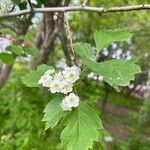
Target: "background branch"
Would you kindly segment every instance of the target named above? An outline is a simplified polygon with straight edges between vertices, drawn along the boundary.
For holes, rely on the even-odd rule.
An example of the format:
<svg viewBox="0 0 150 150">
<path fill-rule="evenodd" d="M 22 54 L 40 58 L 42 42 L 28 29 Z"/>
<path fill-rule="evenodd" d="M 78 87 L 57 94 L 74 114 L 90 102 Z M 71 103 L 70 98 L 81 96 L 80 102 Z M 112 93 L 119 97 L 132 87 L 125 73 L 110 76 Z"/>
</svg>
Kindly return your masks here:
<svg viewBox="0 0 150 150">
<path fill-rule="evenodd" d="M 0 15 L 0 18 L 10 17 L 15 16 L 19 16 L 28 14 L 33 13 L 40 13 L 57 12 L 64 12 L 79 11 L 83 11 L 103 13 L 121 12 L 133 11 L 138 10 L 149 10 L 150 8 L 150 4 L 144 4 L 142 5 L 136 5 L 128 6 L 114 7 L 108 8 L 98 7 L 80 6 L 76 6 L 60 7 L 55 7 L 39 8 L 35 8 L 31 13 L 31 10 L 24 10 L 17 12 L 11 12 L 6 14 Z"/>
</svg>

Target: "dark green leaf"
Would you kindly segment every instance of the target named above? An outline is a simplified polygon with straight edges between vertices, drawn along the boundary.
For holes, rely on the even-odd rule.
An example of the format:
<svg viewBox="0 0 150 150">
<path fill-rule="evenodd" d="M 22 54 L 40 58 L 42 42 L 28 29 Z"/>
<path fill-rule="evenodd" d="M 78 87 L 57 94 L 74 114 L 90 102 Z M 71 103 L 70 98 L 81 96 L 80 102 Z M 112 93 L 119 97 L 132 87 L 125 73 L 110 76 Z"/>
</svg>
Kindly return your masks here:
<svg viewBox="0 0 150 150">
<path fill-rule="evenodd" d="M 49 128 L 54 128 L 66 113 L 66 112 L 61 109 L 60 104 L 63 98 L 60 94 L 59 96 L 55 96 L 47 105 L 44 110 L 44 114 L 45 113 L 43 118 L 42 121 L 46 121 L 46 125 L 45 130 Z"/>
<path fill-rule="evenodd" d="M 14 63 L 14 59 L 13 55 L 5 52 L 1 53 L 0 54 L 0 60 L 5 63 L 8 64 L 13 64 Z"/>
</svg>

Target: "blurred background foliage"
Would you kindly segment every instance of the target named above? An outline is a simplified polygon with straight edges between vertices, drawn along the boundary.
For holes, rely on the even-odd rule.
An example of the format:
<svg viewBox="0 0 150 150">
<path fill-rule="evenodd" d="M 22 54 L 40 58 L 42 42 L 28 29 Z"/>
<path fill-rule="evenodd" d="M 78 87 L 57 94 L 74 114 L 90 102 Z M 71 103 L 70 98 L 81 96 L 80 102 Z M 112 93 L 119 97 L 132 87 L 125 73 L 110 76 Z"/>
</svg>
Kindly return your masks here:
<svg viewBox="0 0 150 150">
<path fill-rule="evenodd" d="M 85 12 L 69 13 L 69 21 L 74 41 L 88 42 L 94 45 L 93 33 L 97 30 L 107 29 L 124 28 L 135 33 L 130 41 L 122 43 L 114 43 L 108 48 L 104 50 L 100 58 L 101 61 L 107 60 L 113 58 L 129 58 L 136 55 L 139 59 L 139 63 L 142 69 L 142 73 L 137 76 L 135 81 L 128 87 L 122 88 L 120 93 L 117 92 L 102 81 L 89 79 L 82 83 L 77 90 L 81 99 L 88 101 L 89 104 L 97 106 L 97 111 L 101 117 L 105 129 L 101 144 L 95 143 L 94 150 L 149 150 L 150 148 L 150 84 L 150 30 L 150 19 L 149 15 L 150 11 L 138 11 L 119 13 L 112 13 L 104 14 Z M 41 14 L 36 14 L 22 17 L 7 18 L 0 20 L 0 38 L 9 38 L 13 39 L 13 43 L 21 46 L 23 53 L 18 56 L 15 55 L 11 74 L 5 85 L 0 90 L 0 142 L 0 150 L 52 150 L 61 149 L 59 135 L 59 129 L 50 130 L 44 131 L 44 123 L 42 122 L 43 110 L 46 104 L 50 101 L 52 96 L 48 91 L 36 88 L 28 88 L 23 85 L 21 81 L 21 78 L 29 69 L 34 68 L 38 65 L 44 51 L 48 51 L 48 57 L 45 63 L 55 66 L 56 61 L 61 58 L 65 58 L 70 65 L 70 50 L 66 32 L 64 22 L 59 23 L 62 19 L 62 14 L 51 14 L 52 20 L 47 20 L 50 26 L 43 26 L 49 28 L 51 32 L 54 30 L 54 25 L 61 27 L 61 29 L 52 43 L 45 48 L 44 41 L 37 41 L 41 26 L 46 18 L 46 14 L 43 18 Z M 149 0 L 106 0 L 89 0 L 88 5 L 93 6 L 110 8 L 108 7 L 142 4 L 149 3 Z M 62 0 L 52 0 L 50 1 L 38 0 L 38 5 L 34 5 L 34 7 L 40 7 L 42 3 L 45 7 L 50 6 L 60 6 Z M 14 1 L 18 9 L 26 9 L 28 3 L 15 0 Z M 66 5 L 81 5 L 83 1 L 75 0 L 70 1 L 68 0 Z M 0 70 L 1 74 L 6 64 L 0 62 Z M 57 20 L 53 19 L 57 16 Z M 48 39 L 52 39 L 51 35 Z"/>
</svg>

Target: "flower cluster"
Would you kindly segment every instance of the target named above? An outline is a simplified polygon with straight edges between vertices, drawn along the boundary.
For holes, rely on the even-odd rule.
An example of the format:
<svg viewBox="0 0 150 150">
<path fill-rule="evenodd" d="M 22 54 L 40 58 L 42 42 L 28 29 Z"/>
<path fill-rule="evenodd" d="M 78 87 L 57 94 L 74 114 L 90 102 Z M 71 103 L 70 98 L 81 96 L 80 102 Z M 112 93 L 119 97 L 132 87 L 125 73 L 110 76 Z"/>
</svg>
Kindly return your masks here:
<svg viewBox="0 0 150 150">
<path fill-rule="evenodd" d="M 90 79 L 101 81 L 103 81 L 103 76 L 98 76 L 94 73 L 92 72 L 86 76 Z"/>
<path fill-rule="evenodd" d="M 38 83 L 44 87 L 49 88 L 49 89 L 51 92 L 52 93 L 57 93 L 70 94 L 64 98 L 61 104 L 62 109 L 66 111 L 70 111 L 72 107 L 77 107 L 79 104 L 79 97 L 73 93 L 70 93 L 71 92 L 73 91 L 73 85 L 79 78 L 80 71 L 78 67 L 74 66 L 72 67 L 67 67 L 61 71 L 58 71 L 60 72 L 54 74 L 54 72 L 50 70 L 46 71 L 43 76 L 42 76 L 38 82 Z"/>
</svg>

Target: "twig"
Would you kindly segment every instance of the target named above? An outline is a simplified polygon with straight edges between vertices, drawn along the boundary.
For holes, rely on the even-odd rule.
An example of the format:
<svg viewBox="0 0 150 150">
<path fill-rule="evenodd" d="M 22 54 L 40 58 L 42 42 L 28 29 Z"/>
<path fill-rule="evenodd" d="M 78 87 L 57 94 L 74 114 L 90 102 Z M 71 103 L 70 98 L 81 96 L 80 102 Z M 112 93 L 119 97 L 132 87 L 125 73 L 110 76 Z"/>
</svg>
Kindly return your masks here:
<svg viewBox="0 0 150 150">
<path fill-rule="evenodd" d="M 68 18 L 68 14 L 66 13 L 64 13 L 64 17 L 66 24 L 66 29 L 67 31 L 70 44 L 71 51 L 73 56 L 74 61 L 76 64 L 75 57 L 76 59 L 74 50 L 73 46 L 73 42 L 72 35 L 69 24 Z"/>
<path fill-rule="evenodd" d="M 32 13 L 34 9 L 30 0 L 28 0 L 29 6 L 30 6 L 30 10 Z"/>
<path fill-rule="evenodd" d="M 55 7 L 39 8 L 35 8 L 31 13 L 31 10 L 22 10 L 18 12 L 12 12 L 5 14 L 0 15 L 0 18 L 10 17 L 14 16 L 18 16 L 34 13 L 39 13 L 56 12 L 63 12 L 80 11 L 86 11 L 91 12 L 104 13 L 121 12 L 133 11 L 138 10 L 149 10 L 150 8 L 150 4 L 145 4 L 141 5 L 134 5 L 130 6 L 114 7 L 108 8 L 98 7 L 94 7 L 84 6 L 86 7 L 79 6 L 75 6 L 59 7 Z"/>
<path fill-rule="evenodd" d="M 82 7 L 85 7 L 87 5 L 88 1 L 89 0 L 85 0 L 82 5 Z"/>
</svg>

